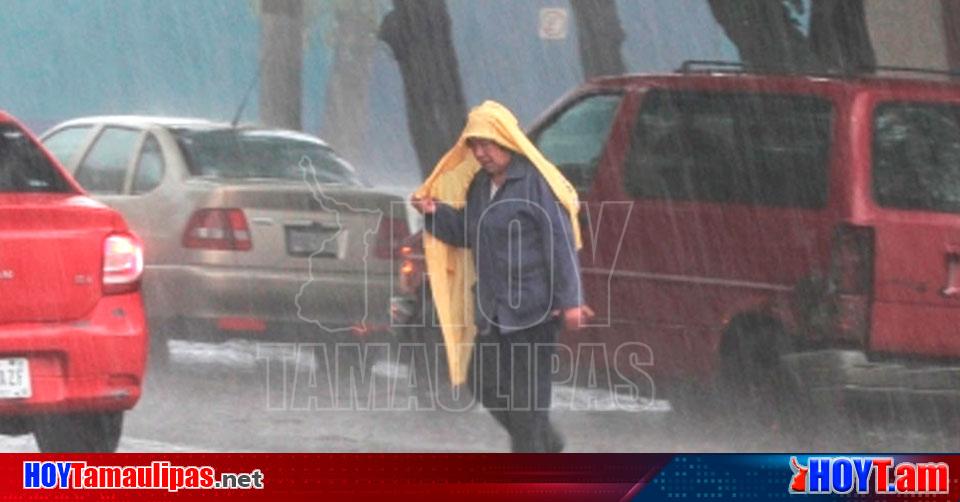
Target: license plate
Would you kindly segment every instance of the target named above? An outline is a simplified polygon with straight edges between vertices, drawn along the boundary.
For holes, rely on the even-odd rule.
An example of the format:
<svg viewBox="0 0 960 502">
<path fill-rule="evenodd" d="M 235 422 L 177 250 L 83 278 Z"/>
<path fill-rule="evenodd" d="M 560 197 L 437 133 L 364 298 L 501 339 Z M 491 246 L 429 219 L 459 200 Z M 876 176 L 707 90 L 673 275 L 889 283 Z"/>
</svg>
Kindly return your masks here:
<svg viewBox="0 0 960 502">
<path fill-rule="evenodd" d="M 32 394 L 28 360 L 25 358 L 7 358 L 5 359 L 0 359 L 0 398 L 29 398 Z"/>
<path fill-rule="evenodd" d="M 339 242 L 335 237 L 340 228 L 320 225 L 286 227 L 286 241 L 288 254 L 294 256 L 303 256 L 338 257 Z"/>
</svg>

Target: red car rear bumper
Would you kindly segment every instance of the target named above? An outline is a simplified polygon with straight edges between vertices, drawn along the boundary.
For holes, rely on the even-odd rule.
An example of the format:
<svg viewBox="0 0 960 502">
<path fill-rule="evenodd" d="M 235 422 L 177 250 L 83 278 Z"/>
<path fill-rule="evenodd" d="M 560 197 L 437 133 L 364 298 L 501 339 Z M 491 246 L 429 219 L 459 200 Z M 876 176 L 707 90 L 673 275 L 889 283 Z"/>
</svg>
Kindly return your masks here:
<svg viewBox="0 0 960 502">
<path fill-rule="evenodd" d="M 85 318 L 61 323 L 19 323 L 0 325 L 0 358 L 24 358 L 28 360 L 32 396 L 26 398 L 0 398 L 0 415 L 28 415 L 40 413 L 54 413 L 96 411 L 117 411 L 133 408 L 140 396 L 146 361 L 148 335 L 141 296 L 137 293 L 104 296 L 97 305 Z"/>
</svg>

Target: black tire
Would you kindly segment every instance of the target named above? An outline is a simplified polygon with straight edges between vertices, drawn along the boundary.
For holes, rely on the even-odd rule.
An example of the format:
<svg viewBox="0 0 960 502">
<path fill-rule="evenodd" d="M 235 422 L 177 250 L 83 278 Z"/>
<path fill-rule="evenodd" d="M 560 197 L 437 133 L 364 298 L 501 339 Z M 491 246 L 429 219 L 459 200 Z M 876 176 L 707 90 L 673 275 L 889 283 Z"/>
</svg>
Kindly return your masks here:
<svg viewBox="0 0 960 502">
<path fill-rule="evenodd" d="M 93 413 L 43 416 L 36 418 L 34 426 L 34 435 L 38 447 L 42 452 L 99 453 L 111 453 L 117 450 L 122 431 L 123 412 L 108 412 L 106 413 Z"/>
<path fill-rule="evenodd" d="M 794 350 L 791 341 L 777 325 L 770 323 L 745 323 L 733 327 L 726 335 L 721 348 L 721 361 L 718 379 L 718 409 L 727 425 L 732 426 L 739 432 L 783 440 L 792 440 L 802 435 L 804 411 L 809 409 L 805 392 L 793 378 L 780 358 Z"/>
</svg>

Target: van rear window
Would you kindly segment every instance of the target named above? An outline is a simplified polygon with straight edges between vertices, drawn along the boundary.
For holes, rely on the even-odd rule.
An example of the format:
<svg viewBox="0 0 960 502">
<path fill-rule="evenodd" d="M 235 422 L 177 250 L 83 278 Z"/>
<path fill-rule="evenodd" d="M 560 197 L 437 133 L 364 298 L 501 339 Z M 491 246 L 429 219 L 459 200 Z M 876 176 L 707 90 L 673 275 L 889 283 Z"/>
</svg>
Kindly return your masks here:
<svg viewBox="0 0 960 502">
<path fill-rule="evenodd" d="M 747 93 L 651 90 L 646 95 L 634 130 L 625 175 L 626 190 L 632 197 L 767 206 L 817 208 L 824 207 L 827 199 L 828 169 L 833 108 L 829 101 L 813 96 Z"/>
<path fill-rule="evenodd" d="M 960 213 L 960 106 L 943 104 L 898 102 L 880 104 L 873 113 L 873 196 L 880 206 L 900 209 Z"/>
<path fill-rule="evenodd" d="M 62 193 L 73 191 L 59 171 L 34 142 L 30 140 L 26 133 L 13 124 L 0 124 L 0 192 L 57 192 Z"/>
</svg>

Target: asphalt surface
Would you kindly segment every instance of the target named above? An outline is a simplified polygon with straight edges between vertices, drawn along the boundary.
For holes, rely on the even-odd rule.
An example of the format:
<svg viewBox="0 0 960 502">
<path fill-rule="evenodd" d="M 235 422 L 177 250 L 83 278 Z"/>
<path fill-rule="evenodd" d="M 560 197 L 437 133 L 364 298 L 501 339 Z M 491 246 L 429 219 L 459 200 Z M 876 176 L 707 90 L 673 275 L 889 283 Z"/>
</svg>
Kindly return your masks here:
<svg viewBox="0 0 960 502">
<path fill-rule="evenodd" d="M 496 452 L 509 450 L 508 436 L 484 410 L 466 397 L 456 401 L 434 399 L 435 394 L 411 388 L 408 367 L 383 360 L 374 364 L 363 382 L 317 364 L 310 349 L 297 352 L 297 346 L 235 340 L 220 344 L 174 341 L 171 346 L 171 360 L 165 368 L 150 368 L 141 402 L 126 415 L 120 452 Z M 844 448 L 835 436 L 803 437 L 775 428 L 760 430 L 679 415 L 663 400 L 640 400 L 626 393 L 555 385 L 551 418 L 566 439 L 568 452 L 716 452 L 739 451 L 834 451 Z M 938 435 L 856 430 L 856 443 L 877 451 L 950 451 L 960 447 Z M 0 437 L 0 451 L 37 451 L 32 436 Z"/>
</svg>

